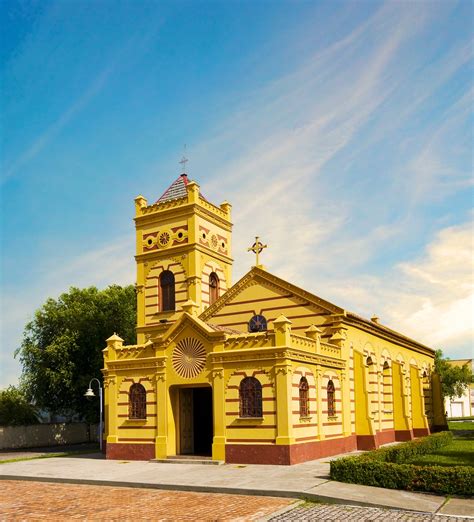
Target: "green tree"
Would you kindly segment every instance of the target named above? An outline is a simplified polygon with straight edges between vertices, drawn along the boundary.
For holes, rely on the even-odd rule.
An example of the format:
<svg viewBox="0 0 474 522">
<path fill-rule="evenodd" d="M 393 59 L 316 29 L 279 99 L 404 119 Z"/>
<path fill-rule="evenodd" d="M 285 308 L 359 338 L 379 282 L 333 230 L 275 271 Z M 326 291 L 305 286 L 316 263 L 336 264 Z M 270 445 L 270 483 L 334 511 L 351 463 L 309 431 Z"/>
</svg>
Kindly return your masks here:
<svg viewBox="0 0 474 522">
<path fill-rule="evenodd" d="M 441 385 L 443 397 L 451 399 L 462 395 L 473 380 L 473 376 L 471 368 L 468 364 L 461 366 L 455 366 L 449 363 L 449 358 L 444 358 L 442 350 L 437 350 L 435 354 L 435 371 L 440 375 L 441 381 Z"/>
<path fill-rule="evenodd" d="M 93 287 L 82 289 L 71 287 L 68 293 L 62 294 L 57 300 L 50 298 L 35 313 L 34 319 L 25 326 L 22 343 L 15 355 L 19 355 L 22 366 L 21 383 L 28 400 L 33 400 L 38 408 L 48 410 L 53 413 L 69 416 L 77 414 L 90 421 L 98 420 L 98 409 L 96 401 L 87 401 L 83 396 L 91 378 L 95 377 L 101 380 L 103 364 L 102 350 L 105 346 L 105 340 L 115 332 L 123 338 L 126 344 L 135 344 L 136 302 L 134 286 L 121 287 L 114 284 L 103 291 Z"/>
<path fill-rule="evenodd" d="M 38 420 L 36 408 L 28 402 L 27 398 L 22 390 L 13 386 L 10 386 L 6 389 L 0 391 L 0 426 L 12 426 L 38 424 Z"/>
</svg>

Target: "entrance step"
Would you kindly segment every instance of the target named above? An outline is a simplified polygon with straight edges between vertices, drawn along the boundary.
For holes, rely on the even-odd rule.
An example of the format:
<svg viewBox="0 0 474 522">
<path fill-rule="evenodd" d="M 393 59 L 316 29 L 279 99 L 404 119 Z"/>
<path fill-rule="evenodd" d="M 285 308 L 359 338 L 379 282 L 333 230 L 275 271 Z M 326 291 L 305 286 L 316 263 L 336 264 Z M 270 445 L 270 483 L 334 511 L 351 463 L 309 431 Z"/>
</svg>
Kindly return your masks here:
<svg viewBox="0 0 474 522">
<path fill-rule="evenodd" d="M 151 459 L 150 462 L 157 463 L 182 464 L 193 464 L 216 465 L 220 465 L 224 464 L 224 461 L 220 461 L 214 460 L 210 457 L 201 456 L 193 455 L 179 455 L 175 456 L 170 456 L 166 458 L 160 459 Z"/>
</svg>

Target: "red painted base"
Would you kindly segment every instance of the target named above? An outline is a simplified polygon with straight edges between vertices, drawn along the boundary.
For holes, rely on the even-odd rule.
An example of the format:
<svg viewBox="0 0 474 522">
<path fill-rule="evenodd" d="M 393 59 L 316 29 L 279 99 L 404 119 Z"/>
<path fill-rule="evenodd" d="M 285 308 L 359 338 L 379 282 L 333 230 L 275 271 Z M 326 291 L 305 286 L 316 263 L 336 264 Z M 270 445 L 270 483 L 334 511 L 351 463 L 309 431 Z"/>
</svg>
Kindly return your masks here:
<svg viewBox="0 0 474 522">
<path fill-rule="evenodd" d="M 289 465 L 347 452 L 352 451 L 356 449 L 356 436 L 319 441 L 290 445 L 286 445 L 230 444 L 226 444 L 226 455 L 225 460 L 227 463 L 250 464 L 266 464 Z"/>
<path fill-rule="evenodd" d="M 138 460 L 150 460 L 155 458 L 155 444 L 135 443 L 108 443 L 106 450 L 106 458 L 109 459 Z"/>
<path fill-rule="evenodd" d="M 357 435 L 357 449 L 360 450 L 364 450 L 366 451 L 375 449 L 378 447 L 377 440 L 375 435 Z"/>
<path fill-rule="evenodd" d="M 413 439 L 414 438 L 413 431 L 411 430 L 396 430 L 395 433 L 395 440 L 398 441 L 408 441 Z"/>
<path fill-rule="evenodd" d="M 396 438 L 395 437 L 395 430 L 391 429 L 381 432 L 377 432 L 376 437 L 378 446 L 386 444 L 393 442 L 395 442 Z"/>
<path fill-rule="evenodd" d="M 430 435 L 430 430 L 427 428 L 415 428 L 414 427 L 413 432 L 414 437 L 422 437 Z"/>
</svg>

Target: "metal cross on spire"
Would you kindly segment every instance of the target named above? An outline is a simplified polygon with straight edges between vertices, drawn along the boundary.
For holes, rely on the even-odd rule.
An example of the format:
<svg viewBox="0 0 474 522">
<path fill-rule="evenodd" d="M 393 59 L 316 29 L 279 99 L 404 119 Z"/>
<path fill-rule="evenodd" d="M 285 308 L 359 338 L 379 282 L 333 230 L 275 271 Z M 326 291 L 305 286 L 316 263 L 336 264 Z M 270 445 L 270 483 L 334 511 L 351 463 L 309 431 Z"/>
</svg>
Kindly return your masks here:
<svg viewBox="0 0 474 522">
<path fill-rule="evenodd" d="M 251 251 L 255 253 L 256 257 L 256 266 L 260 266 L 259 263 L 259 254 L 264 250 L 262 249 L 267 248 L 267 247 L 266 243 L 265 245 L 260 241 L 258 236 L 257 236 L 253 245 L 247 249 L 247 251 Z"/>
<path fill-rule="evenodd" d="M 180 162 L 179 162 L 182 166 L 182 174 L 186 174 L 186 164 L 189 160 L 187 159 L 185 155 L 186 151 L 186 145 L 184 145 L 184 153 L 182 158 Z"/>
</svg>

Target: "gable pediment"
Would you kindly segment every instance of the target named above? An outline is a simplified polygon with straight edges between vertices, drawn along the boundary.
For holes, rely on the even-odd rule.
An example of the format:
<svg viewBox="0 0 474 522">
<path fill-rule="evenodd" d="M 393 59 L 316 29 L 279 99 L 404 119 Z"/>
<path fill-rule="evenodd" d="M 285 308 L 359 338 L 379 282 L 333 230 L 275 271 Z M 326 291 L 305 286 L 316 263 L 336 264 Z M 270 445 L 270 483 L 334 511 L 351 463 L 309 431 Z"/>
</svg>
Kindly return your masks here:
<svg viewBox="0 0 474 522">
<path fill-rule="evenodd" d="M 230 327 L 242 331 L 246 331 L 248 322 L 253 315 L 264 315 L 268 322 L 282 314 L 289 318 L 294 324 L 294 329 L 301 329 L 314 323 L 322 324 L 328 315 L 344 313 L 342 309 L 259 268 L 253 268 L 206 311 L 200 315 L 201 319 L 212 324 Z"/>
</svg>

